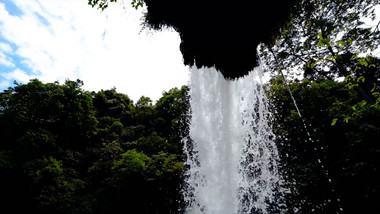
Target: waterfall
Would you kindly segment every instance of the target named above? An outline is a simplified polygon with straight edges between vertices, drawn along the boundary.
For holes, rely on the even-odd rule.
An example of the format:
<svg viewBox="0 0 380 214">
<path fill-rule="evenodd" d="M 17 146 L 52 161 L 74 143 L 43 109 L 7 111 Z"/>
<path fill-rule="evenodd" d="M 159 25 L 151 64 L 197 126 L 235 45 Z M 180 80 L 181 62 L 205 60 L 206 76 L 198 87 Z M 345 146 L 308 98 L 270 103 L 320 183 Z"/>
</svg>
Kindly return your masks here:
<svg viewBox="0 0 380 214">
<path fill-rule="evenodd" d="M 278 172 L 279 155 L 274 141 L 275 137 L 269 125 L 270 117 L 267 100 L 261 82 L 262 68 L 257 67 L 248 75 L 243 78 L 233 81 L 228 81 L 214 68 L 191 68 L 190 77 L 190 103 L 191 107 L 190 140 L 184 140 L 188 168 L 184 193 L 185 200 L 187 204 L 186 214 L 218 214 L 285 213 L 285 207 L 282 198 L 283 191 L 281 179 Z"/>
</svg>

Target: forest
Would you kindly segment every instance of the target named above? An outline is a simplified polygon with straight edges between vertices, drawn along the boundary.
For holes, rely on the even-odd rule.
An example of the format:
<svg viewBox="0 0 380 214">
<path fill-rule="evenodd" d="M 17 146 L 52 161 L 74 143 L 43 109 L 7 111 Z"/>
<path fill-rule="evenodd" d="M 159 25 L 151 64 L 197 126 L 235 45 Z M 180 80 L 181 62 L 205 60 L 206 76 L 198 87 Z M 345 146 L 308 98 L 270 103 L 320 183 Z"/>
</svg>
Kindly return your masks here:
<svg viewBox="0 0 380 214">
<path fill-rule="evenodd" d="M 97 92 L 84 90 L 82 80 L 68 80 L 64 83 L 44 83 L 37 79 L 33 79 L 26 83 L 18 83 L 0 93 L 0 169 L 1 209 L 16 213 L 27 212 L 67 214 L 137 213 L 152 214 L 184 213 L 186 205 L 182 194 L 187 167 L 182 141 L 189 138 L 190 104 L 189 87 L 174 88 L 162 94 L 161 98 L 155 102 L 144 96 L 134 102 L 126 94 L 118 93 L 116 88 L 102 90 Z M 372 50 L 378 50 L 380 33 L 378 28 L 363 27 L 362 17 L 374 17 L 374 5 L 378 4 L 377 0 L 328 1 L 317 0 L 309 4 L 304 3 L 297 16 L 292 17 L 272 43 L 260 46 L 259 57 L 265 70 L 273 76 L 265 85 L 271 111 L 271 124 L 280 156 L 281 164 L 280 172 L 284 179 L 286 213 L 371 213 L 375 210 L 380 210 L 380 103 L 380 59 Z M 291 78 L 301 72 L 302 78 Z"/>
<path fill-rule="evenodd" d="M 1 137 L 0 154 L 0 180 L 3 209 L 17 212 L 32 211 L 43 213 L 116 213 L 122 210 L 137 210 L 141 213 L 181 213 L 185 207 L 181 193 L 186 168 L 181 139 L 188 137 L 189 103 L 188 90 L 186 86 L 166 92 L 154 105 L 148 97 L 141 97 L 136 103 L 114 89 L 91 92 L 81 89 L 82 81 L 68 81 L 64 84 L 54 83 L 43 83 L 35 79 L 26 84 L 21 84 L 0 93 L 0 133 Z M 313 81 L 307 79 L 291 82 L 289 86 L 302 113 L 302 119 L 297 113 L 283 80 L 280 76 L 268 83 L 268 94 L 273 111 L 273 127 L 282 162 L 282 170 L 287 188 L 292 191 L 285 196 L 289 210 L 299 209 L 299 213 L 331 213 L 341 208 L 351 213 L 378 208 L 380 174 L 379 169 L 380 105 L 364 105 L 359 110 L 352 107 L 364 100 L 357 91 L 347 88 L 346 83 L 320 78 Z M 366 87 L 379 86 L 379 77 L 372 82 L 368 79 L 362 85 Z M 379 64 L 370 69 L 379 76 Z"/>
<path fill-rule="evenodd" d="M 115 213 L 121 210 L 139 210 L 143 213 L 175 213 L 180 207 L 181 184 L 184 167 L 181 140 L 185 134 L 185 115 L 188 108 L 188 100 L 186 96 L 187 87 L 169 90 L 154 106 L 149 97 L 141 97 L 135 104 L 126 95 L 118 93 L 114 89 L 90 93 L 81 89 L 82 81 L 68 81 L 63 85 L 56 83 L 44 84 L 35 79 L 26 84 L 19 85 L 1 93 L 1 105 L 0 124 L 1 135 L 0 160 L 1 178 L 0 183 L 2 191 L 1 197 L 2 205 L 17 213 L 24 211 L 35 211 L 41 213 Z"/>
</svg>

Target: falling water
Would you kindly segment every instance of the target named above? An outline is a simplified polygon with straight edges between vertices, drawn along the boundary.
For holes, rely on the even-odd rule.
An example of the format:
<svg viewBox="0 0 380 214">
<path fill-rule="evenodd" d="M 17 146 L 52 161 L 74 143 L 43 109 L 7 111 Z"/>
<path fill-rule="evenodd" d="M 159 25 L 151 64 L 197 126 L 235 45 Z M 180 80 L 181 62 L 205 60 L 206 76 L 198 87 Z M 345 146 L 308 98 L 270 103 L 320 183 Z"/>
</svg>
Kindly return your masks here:
<svg viewBox="0 0 380 214">
<path fill-rule="evenodd" d="M 282 183 L 278 171 L 278 152 L 274 141 L 275 137 L 269 125 L 270 115 L 268 111 L 267 100 L 261 82 L 262 69 L 258 67 L 248 75 L 235 81 L 226 81 L 222 75 L 213 68 L 191 69 L 190 78 L 190 101 L 191 107 L 190 140 L 185 141 L 185 148 L 188 159 L 187 183 L 184 194 L 187 205 L 186 214 L 248 214 L 285 213 L 285 207 L 282 201 Z"/>
</svg>

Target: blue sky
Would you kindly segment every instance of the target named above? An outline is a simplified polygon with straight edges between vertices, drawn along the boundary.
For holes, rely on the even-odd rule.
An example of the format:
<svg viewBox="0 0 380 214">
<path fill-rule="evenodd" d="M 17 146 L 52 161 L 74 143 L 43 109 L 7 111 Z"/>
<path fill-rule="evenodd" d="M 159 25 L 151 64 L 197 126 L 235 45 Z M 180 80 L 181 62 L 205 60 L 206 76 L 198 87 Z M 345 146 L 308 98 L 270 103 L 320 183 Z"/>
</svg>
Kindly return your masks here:
<svg viewBox="0 0 380 214">
<path fill-rule="evenodd" d="M 94 91 L 116 87 L 119 92 L 126 93 L 135 101 L 142 95 L 148 96 L 155 100 L 159 98 L 163 92 L 175 87 L 179 87 L 188 83 L 188 68 L 183 65 L 182 56 L 179 50 L 180 39 L 177 33 L 170 29 L 159 32 L 154 32 L 142 29 L 141 23 L 142 9 L 137 11 L 129 6 L 129 1 L 113 4 L 104 12 L 94 9 L 87 5 L 87 0 L 0 0 L 0 91 L 12 86 L 14 81 L 25 83 L 31 79 L 37 78 L 44 82 L 51 82 L 58 81 L 62 83 L 67 79 L 80 79 L 84 81 L 84 89 Z"/>
<path fill-rule="evenodd" d="M 2 0 L 1 2 L 5 4 L 6 9 L 9 13 L 10 14 L 15 16 L 19 16 L 23 14 L 23 12 L 17 7 L 18 6 L 14 4 L 14 0 L 13 1 L 11 0 Z"/>
</svg>

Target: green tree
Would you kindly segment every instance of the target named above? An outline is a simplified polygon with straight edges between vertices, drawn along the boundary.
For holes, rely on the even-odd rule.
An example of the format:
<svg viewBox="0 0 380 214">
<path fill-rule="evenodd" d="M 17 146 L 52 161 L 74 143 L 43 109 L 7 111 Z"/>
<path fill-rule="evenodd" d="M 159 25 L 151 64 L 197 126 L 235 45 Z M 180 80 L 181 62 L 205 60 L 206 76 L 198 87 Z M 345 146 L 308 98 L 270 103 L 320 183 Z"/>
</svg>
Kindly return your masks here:
<svg viewBox="0 0 380 214">
<path fill-rule="evenodd" d="M 374 202 L 380 197 L 378 193 L 379 185 L 377 181 L 380 175 L 374 168 L 380 162 L 378 151 L 379 127 L 380 107 L 374 107 L 364 108 L 353 117 L 349 124 L 339 120 L 331 127 L 331 120 L 339 114 L 350 114 L 352 110 L 352 105 L 363 99 L 358 92 L 347 88 L 345 83 L 322 79 L 311 81 L 306 79 L 301 82 L 291 82 L 289 87 L 297 101 L 298 106 L 301 111 L 302 119 L 298 114 L 290 96 L 281 77 L 271 81 L 271 86 L 269 90 L 269 96 L 273 109 L 273 127 L 277 137 L 277 142 L 283 164 L 283 171 L 287 184 L 291 191 L 287 196 L 288 207 L 291 213 L 295 212 L 293 208 L 298 209 L 297 213 L 336 213 L 342 208 L 345 213 L 367 212 L 378 209 L 378 205 Z"/>
<path fill-rule="evenodd" d="M 96 110 L 96 118 L 108 117 L 107 116 L 121 121 L 125 125 L 129 125 L 131 122 L 131 115 L 134 107 L 133 102 L 128 96 L 120 93 L 117 93 L 115 88 L 109 90 L 102 90 L 96 93 L 93 93 L 93 104 Z"/>
<path fill-rule="evenodd" d="M 189 136 L 190 108 L 188 90 L 189 90 L 187 86 L 184 86 L 179 89 L 175 88 L 163 93 L 163 96 L 156 102 L 157 118 L 156 126 L 157 128 L 157 133 L 161 136 L 165 137 L 168 141 L 170 145 L 170 152 L 181 156 L 183 148 L 182 140 Z"/>
<path fill-rule="evenodd" d="M 352 0 L 348 1 L 340 0 L 320 0 L 308 1 L 304 0 L 299 2 L 297 6 L 297 14 L 293 14 L 289 23 L 283 27 L 282 32 L 279 37 L 275 39 L 269 50 L 266 46 L 261 46 L 262 57 L 266 60 L 269 67 L 274 71 L 278 69 L 288 71 L 296 70 L 301 73 L 304 73 L 305 77 L 313 79 L 320 77 L 324 77 L 328 79 L 349 75 L 355 68 L 346 65 L 352 61 L 356 61 L 355 56 L 359 54 L 367 54 L 379 47 L 379 33 L 378 28 L 374 29 L 370 26 L 363 25 L 363 18 L 375 19 L 375 6 L 379 4 L 379 0 Z"/>
<path fill-rule="evenodd" d="M 121 155 L 121 159 L 115 163 L 113 168 L 117 176 L 118 181 L 124 196 L 124 200 L 130 201 L 130 208 L 146 213 L 177 213 L 179 208 L 178 200 L 181 196 L 181 186 L 176 185 L 182 181 L 183 163 L 177 161 L 176 155 L 160 152 L 151 156 L 147 156 L 146 154 L 133 149 Z"/>
<path fill-rule="evenodd" d="M 81 196 L 75 194 L 83 189 L 83 182 L 81 178 L 86 169 L 83 165 L 86 155 L 82 153 L 90 146 L 90 140 L 96 129 L 97 122 L 93 108 L 91 94 L 80 89 L 83 83 L 79 81 L 66 81 L 64 85 L 53 83 L 44 84 L 35 79 L 26 84 L 19 84 L 14 88 L 4 91 L 0 97 L 1 112 L 0 123 L 1 129 L 0 134 L 3 140 L 0 145 L 0 150 L 7 155 L 7 161 L 12 163 L 0 170 L 7 176 L 2 179 L 1 185 L 7 198 L 3 200 L 6 205 L 12 206 L 20 195 L 25 195 L 17 202 L 26 205 L 15 209 L 30 210 L 39 208 L 41 213 L 47 212 L 68 213 L 68 210 L 80 210 L 85 213 L 84 208 L 80 209 Z"/>
<path fill-rule="evenodd" d="M 333 119 L 333 125 L 338 120 L 348 122 L 353 117 L 365 108 L 370 107 L 376 108 L 380 103 L 380 92 L 377 86 L 378 82 L 379 68 L 378 59 L 372 55 L 373 51 L 379 48 L 380 34 L 378 27 L 365 25 L 363 22 L 363 18 L 375 19 L 375 6 L 379 5 L 379 0 L 354 0 L 350 1 L 334 0 L 324 0 L 306 1 L 301 1 L 297 6 L 297 14 L 293 14 L 289 23 L 282 28 L 282 33 L 274 41 L 271 45 L 265 46 L 261 45 L 261 57 L 269 70 L 276 71 L 281 74 L 286 72 L 291 77 L 302 74 L 306 78 L 310 80 L 315 80 L 322 77 L 331 80 L 338 80 L 338 78 L 344 78 L 346 83 L 346 87 L 360 94 L 361 99 L 356 103 L 352 103 L 352 111 L 348 114 L 342 114 L 342 112 Z"/>
<path fill-rule="evenodd" d="M 156 115 L 156 111 L 153 105 L 153 104 L 152 100 L 148 97 L 143 96 L 136 102 L 135 107 L 135 111 L 133 117 L 134 121 L 138 124 L 142 125 L 146 131 L 144 134 L 146 134 L 150 133 L 154 131 L 154 124 Z"/>
<path fill-rule="evenodd" d="M 143 213 L 176 213 L 183 208 L 182 196 L 180 191 L 183 179 L 183 167 L 180 135 L 184 135 L 180 129 L 183 112 L 187 112 L 185 89 L 174 89 L 164 95 L 159 104 L 154 105 L 149 97 L 143 97 L 134 105 L 127 95 L 122 94 L 113 89 L 90 93 L 81 89 L 83 81 L 67 81 L 62 85 L 57 82 L 45 84 L 35 78 L 26 84 L 19 84 L 0 93 L 0 99 L 0 167 L 0 187 L 3 193 L 0 199 L 4 204 L 4 209 L 12 208 L 15 212 L 64 213 L 117 213 L 121 210 L 139 209 Z"/>
</svg>

